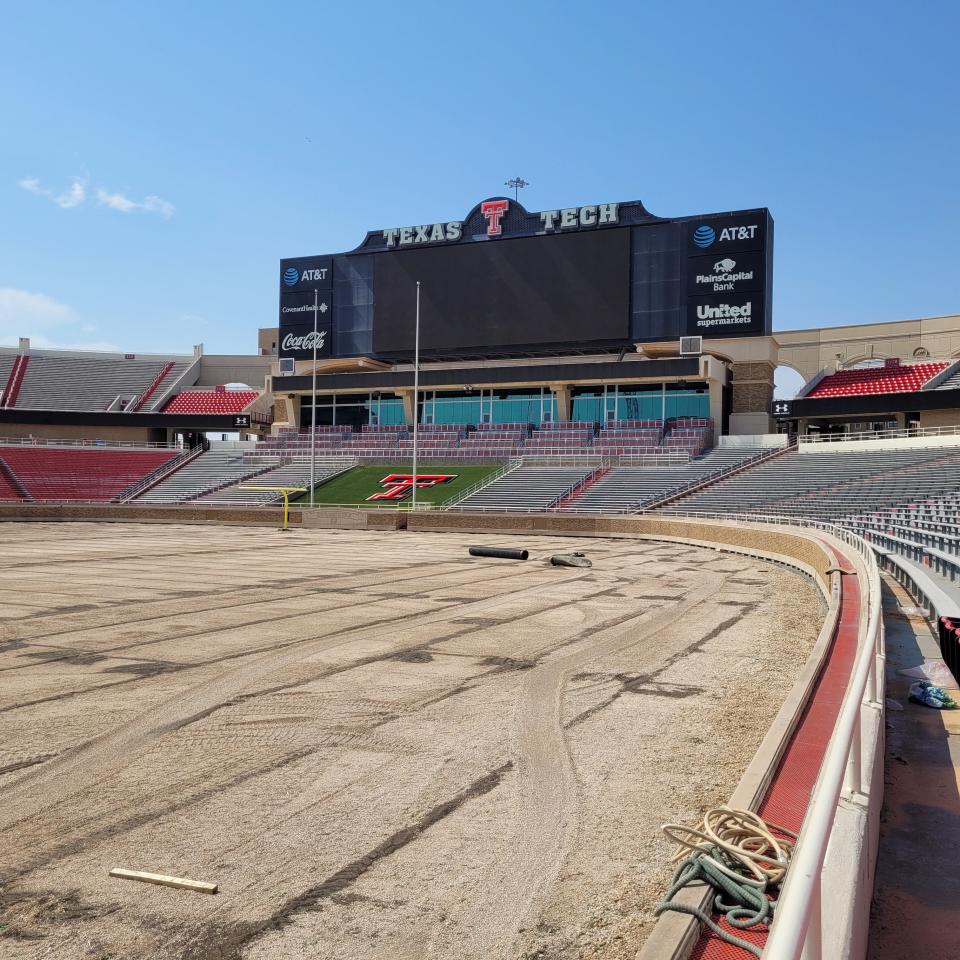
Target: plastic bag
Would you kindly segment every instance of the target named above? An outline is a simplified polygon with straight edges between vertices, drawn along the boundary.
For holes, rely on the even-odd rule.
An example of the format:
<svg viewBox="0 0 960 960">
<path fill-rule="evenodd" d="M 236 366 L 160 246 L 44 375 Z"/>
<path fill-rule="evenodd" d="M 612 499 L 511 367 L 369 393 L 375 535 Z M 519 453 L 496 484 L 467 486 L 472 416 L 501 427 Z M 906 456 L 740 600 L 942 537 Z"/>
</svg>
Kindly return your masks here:
<svg viewBox="0 0 960 960">
<path fill-rule="evenodd" d="M 926 680 L 920 680 L 911 684 L 909 700 L 936 709 L 957 709 L 957 703 L 939 687 L 935 686 Z"/>
</svg>

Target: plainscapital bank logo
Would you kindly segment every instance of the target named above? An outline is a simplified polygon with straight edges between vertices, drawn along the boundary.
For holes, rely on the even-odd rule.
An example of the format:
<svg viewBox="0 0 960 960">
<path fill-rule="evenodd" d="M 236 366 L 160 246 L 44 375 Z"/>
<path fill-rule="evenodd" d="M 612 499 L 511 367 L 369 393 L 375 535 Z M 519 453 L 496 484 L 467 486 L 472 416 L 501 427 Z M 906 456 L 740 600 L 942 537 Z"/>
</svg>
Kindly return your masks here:
<svg viewBox="0 0 960 960">
<path fill-rule="evenodd" d="M 291 266 L 286 269 L 283 274 L 283 280 L 288 286 L 292 286 L 296 285 L 300 277 L 299 272 L 297 269 Z"/>
<path fill-rule="evenodd" d="M 699 247 L 704 249 L 710 246 L 715 242 L 716 234 L 713 228 L 708 225 L 702 225 L 695 230 L 693 236 L 693 242 Z"/>
<path fill-rule="evenodd" d="M 753 270 L 734 272 L 737 262 L 729 257 L 719 261 L 713 265 L 713 274 L 696 274 L 696 283 L 700 285 L 710 284 L 714 292 L 734 291 L 736 283 L 753 281 Z"/>
</svg>

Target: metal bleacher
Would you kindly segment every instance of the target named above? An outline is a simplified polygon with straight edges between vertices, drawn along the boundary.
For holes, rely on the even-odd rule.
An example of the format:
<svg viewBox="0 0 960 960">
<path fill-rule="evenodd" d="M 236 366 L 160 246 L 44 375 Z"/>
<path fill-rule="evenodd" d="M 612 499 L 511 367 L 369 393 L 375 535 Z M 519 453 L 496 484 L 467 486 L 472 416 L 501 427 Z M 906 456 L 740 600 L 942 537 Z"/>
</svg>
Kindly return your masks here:
<svg viewBox="0 0 960 960">
<path fill-rule="evenodd" d="M 767 451 L 763 448 L 743 447 L 722 447 L 711 450 L 701 457 L 695 458 L 684 464 L 646 467 L 613 467 L 569 505 L 570 509 L 580 512 L 602 513 L 607 512 L 621 512 L 640 507 L 680 489 L 689 484 L 738 466 Z"/>
<path fill-rule="evenodd" d="M 493 482 L 459 503 L 458 510 L 543 511 L 553 505 L 573 487 L 589 476 L 593 468 L 520 467 L 503 475 Z"/>
<path fill-rule="evenodd" d="M 927 447 L 907 449 L 860 450 L 853 452 L 830 451 L 811 453 L 790 452 L 666 505 L 664 513 L 708 513 L 731 514 L 760 513 L 834 520 L 861 513 L 865 507 L 880 509 L 947 493 L 960 488 L 960 448 Z"/>
<path fill-rule="evenodd" d="M 171 504 L 191 501 L 217 490 L 240 482 L 262 473 L 270 466 L 270 462 L 248 460 L 242 450 L 210 450 L 203 453 L 174 473 L 135 498 L 136 503 Z"/>
<path fill-rule="evenodd" d="M 260 506 L 282 501 L 282 494 L 264 490 L 242 489 L 247 481 L 241 481 L 204 495 L 193 501 L 199 505 L 214 504 Z M 259 474 L 248 481 L 253 486 L 274 487 L 288 487 L 309 489 L 311 470 L 309 461 L 297 460 Z M 356 462 L 340 459 L 333 460 L 317 460 L 315 467 L 315 479 L 318 483 L 328 479 Z"/>
<path fill-rule="evenodd" d="M 82 357 L 50 357 L 31 355 L 16 403 L 16 408 L 67 411 L 104 411 L 120 397 L 122 405 L 131 403 L 150 387 L 170 361 L 161 358 L 148 360 Z"/>
</svg>

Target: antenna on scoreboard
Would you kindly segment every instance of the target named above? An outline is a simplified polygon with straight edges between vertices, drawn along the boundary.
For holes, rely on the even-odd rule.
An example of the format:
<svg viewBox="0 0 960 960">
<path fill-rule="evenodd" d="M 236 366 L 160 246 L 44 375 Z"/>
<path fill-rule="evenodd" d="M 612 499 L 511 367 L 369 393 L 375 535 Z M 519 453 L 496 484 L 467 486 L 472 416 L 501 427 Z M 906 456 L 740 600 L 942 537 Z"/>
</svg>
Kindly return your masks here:
<svg viewBox="0 0 960 960">
<path fill-rule="evenodd" d="M 515 195 L 515 201 L 518 202 L 518 193 L 520 189 L 530 185 L 529 182 L 521 177 L 515 177 L 505 182 L 505 185 L 514 189 Z"/>
</svg>

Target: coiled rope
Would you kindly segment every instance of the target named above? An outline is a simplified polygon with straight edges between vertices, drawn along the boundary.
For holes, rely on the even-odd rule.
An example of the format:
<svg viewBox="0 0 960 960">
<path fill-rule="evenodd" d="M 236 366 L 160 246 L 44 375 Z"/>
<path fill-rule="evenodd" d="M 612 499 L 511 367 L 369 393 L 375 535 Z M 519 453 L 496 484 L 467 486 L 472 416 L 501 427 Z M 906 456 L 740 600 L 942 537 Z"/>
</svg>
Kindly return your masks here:
<svg viewBox="0 0 960 960">
<path fill-rule="evenodd" d="M 751 943 L 721 928 L 706 911 L 673 899 L 682 888 L 693 882 L 707 882 L 717 891 L 713 906 L 733 928 L 746 929 L 772 922 L 776 904 L 773 894 L 784 878 L 794 849 L 795 833 L 775 824 L 769 824 L 750 811 L 721 806 L 706 811 L 700 828 L 666 823 L 661 829 L 678 846 L 670 862 L 679 863 L 665 898 L 656 908 L 655 916 L 667 911 L 682 912 L 696 917 L 722 939 L 760 958 L 762 952 Z"/>
</svg>

